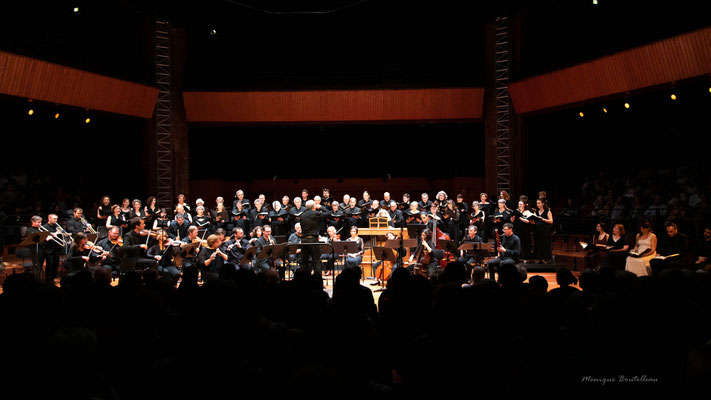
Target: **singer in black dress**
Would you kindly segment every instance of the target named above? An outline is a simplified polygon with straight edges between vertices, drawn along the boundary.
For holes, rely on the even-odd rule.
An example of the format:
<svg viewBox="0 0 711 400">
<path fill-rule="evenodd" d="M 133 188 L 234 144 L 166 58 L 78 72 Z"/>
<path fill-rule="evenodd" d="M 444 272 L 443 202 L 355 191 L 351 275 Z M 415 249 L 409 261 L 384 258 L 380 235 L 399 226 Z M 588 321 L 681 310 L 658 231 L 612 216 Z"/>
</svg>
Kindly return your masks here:
<svg viewBox="0 0 711 400">
<path fill-rule="evenodd" d="M 552 257 L 551 230 L 553 219 L 551 211 L 546 207 L 544 201 L 540 199 L 536 200 L 537 208 L 535 215 L 541 218 L 535 218 L 536 222 L 534 226 L 534 251 L 533 258 L 544 263 L 551 261 Z"/>
</svg>

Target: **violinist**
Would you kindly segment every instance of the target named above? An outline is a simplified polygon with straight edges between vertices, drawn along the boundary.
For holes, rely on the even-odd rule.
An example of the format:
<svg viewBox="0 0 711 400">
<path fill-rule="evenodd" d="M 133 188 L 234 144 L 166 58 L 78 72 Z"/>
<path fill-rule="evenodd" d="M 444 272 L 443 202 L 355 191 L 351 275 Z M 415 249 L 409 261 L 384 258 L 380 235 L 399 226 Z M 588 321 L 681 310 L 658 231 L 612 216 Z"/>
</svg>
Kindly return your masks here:
<svg viewBox="0 0 711 400">
<path fill-rule="evenodd" d="M 406 224 L 421 224 L 422 222 L 420 216 L 419 203 L 415 201 L 412 201 L 408 210 L 405 211 L 403 216 Z"/>
<path fill-rule="evenodd" d="M 110 271 L 118 273 L 120 270 L 121 259 L 120 254 L 120 250 L 123 245 L 123 240 L 120 234 L 120 228 L 113 226 L 108 232 L 108 236 L 97 242 L 97 246 L 106 252 L 106 257 L 102 262 L 102 266 Z"/>
<path fill-rule="evenodd" d="M 86 234 L 82 232 L 78 232 L 74 234 L 73 242 L 63 263 L 68 275 L 72 275 L 86 268 L 91 264 L 101 260 L 106 257 L 105 252 L 100 248 L 96 247 L 93 243 L 89 243 Z"/>
<path fill-rule="evenodd" d="M 282 208 L 282 203 L 275 201 L 272 204 L 273 210 L 269 212 L 269 223 L 272 227 L 274 235 L 277 236 L 286 236 L 287 234 L 288 212 Z"/>
<path fill-rule="evenodd" d="M 519 237 L 514 234 L 512 223 L 508 222 L 503 224 L 503 234 L 496 238 L 497 246 L 496 250 L 499 255 L 495 258 L 486 263 L 489 270 L 490 279 L 494 280 L 497 269 L 501 266 L 507 264 L 515 266 L 519 258 L 521 250 L 521 243 Z"/>
<path fill-rule="evenodd" d="M 208 237 L 206 241 L 206 247 L 203 248 L 198 255 L 197 264 L 203 282 L 206 282 L 218 279 L 220 271 L 227 262 L 229 257 L 224 252 L 220 250 L 220 241 L 219 236 L 213 234 Z M 237 268 L 233 264 L 231 268 Z"/>
<path fill-rule="evenodd" d="M 125 235 L 123 240 L 124 244 L 122 250 L 125 258 L 129 258 L 135 261 L 135 267 L 140 270 L 147 269 L 157 269 L 157 260 L 147 257 L 146 252 L 148 249 L 148 245 L 146 239 L 142 237 L 149 233 L 145 229 L 145 220 L 138 218 L 133 218 L 129 223 L 129 227 L 132 227 L 131 231 Z"/>
<path fill-rule="evenodd" d="M 394 201 L 390 201 L 389 208 L 388 212 L 390 221 L 389 222 L 389 226 L 394 227 L 400 227 L 403 220 L 403 216 L 402 212 L 398 208 L 398 204 Z"/>
<path fill-rule="evenodd" d="M 250 247 L 250 243 L 244 236 L 244 232 L 241 228 L 237 227 L 233 229 L 233 235 L 231 239 L 227 241 L 227 246 L 226 248 L 228 256 L 228 262 L 236 265 L 240 265 L 240 267 L 248 267 L 248 265 L 242 266 L 242 261 L 241 261 L 245 254 L 246 250 Z"/>
<path fill-rule="evenodd" d="M 413 272 L 430 277 L 437 272 L 437 261 L 433 253 L 435 245 L 432 239 L 433 238 L 432 231 L 428 229 L 424 229 L 420 235 L 420 242 L 411 255 L 409 260 L 410 264 L 409 269 Z"/>
<path fill-rule="evenodd" d="M 180 240 L 188 235 L 188 230 L 191 225 L 185 218 L 184 214 L 177 214 L 175 220 L 171 222 L 168 234 L 170 238 L 176 240 Z"/>
<path fill-rule="evenodd" d="M 163 235 L 159 237 L 157 242 L 147 250 L 147 256 L 156 260 L 158 264 L 158 272 L 162 275 L 169 277 L 175 286 L 180 278 L 180 271 L 175 264 L 175 257 L 180 253 L 180 246 L 173 246 L 173 241 L 167 236 Z"/>
<path fill-rule="evenodd" d="M 328 231 L 328 227 L 334 227 L 336 231 L 340 230 L 343 226 L 345 222 L 344 219 L 344 215 L 343 211 L 341 211 L 339 203 L 336 201 L 331 202 L 331 210 L 328 216 L 327 225 L 327 233 Z"/>
<path fill-rule="evenodd" d="M 187 230 L 187 235 L 181 239 L 180 246 L 182 250 L 179 255 L 183 258 L 182 265 L 183 269 L 190 266 L 197 266 L 197 257 L 200 251 L 200 245 L 187 251 L 184 249 L 190 244 L 196 243 L 201 241 L 198 235 L 198 229 L 195 225 L 190 225 Z"/>
<path fill-rule="evenodd" d="M 340 240 L 340 236 L 337 232 L 336 227 L 332 226 L 328 226 L 327 231 L 326 229 L 327 238 L 319 238 L 319 242 L 330 243 Z M 326 275 L 329 275 L 331 270 L 333 270 L 334 257 L 338 255 L 334 255 L 329 252 L 327 253 L 322 253 L 320 256 L 320 260 L 324 260 L 327 261 L 327 268 Z M 338 203 L 339 202 L 335 201 L 332 204 L 333 207 L 334 203 L 337 207 Z"/>
<path fill-rule="evenodd" d="M 128 227 L 128 221 L 121 212 L 121 208 L 117 205 L 114 205 L 111 207 L 112 213 L 106 220 L 106 228 L 110 229 L 114 226 L 119 228 L 122 235 L 124 230 Z"/>
</svg>

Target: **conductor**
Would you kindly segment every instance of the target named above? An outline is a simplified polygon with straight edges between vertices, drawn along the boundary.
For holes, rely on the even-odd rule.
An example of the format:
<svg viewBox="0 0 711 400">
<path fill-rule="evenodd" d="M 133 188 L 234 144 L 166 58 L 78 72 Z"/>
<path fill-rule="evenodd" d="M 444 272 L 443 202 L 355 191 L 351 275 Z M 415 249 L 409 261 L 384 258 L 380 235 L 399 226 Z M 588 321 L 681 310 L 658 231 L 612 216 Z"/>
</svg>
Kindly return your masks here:
<svg viewBox="0 0 711 400">
<path fill-rule="evenodd" d="M 301 216 L 300 222 L 302 231 L 301 244 L 315 243 L 319 243 L 319 239 L 320 229 L 327 219 L 330 214 L 318 210 L 316 204 L 313 200 L 308 200 L 305 205 L 306 209 Z M 320 246 L 314 245 L 306 245 L 301 252 L 302 256 L 301 263 L 302 267 L 306 268 L 310 275 L 313 270 L 313 273 L 321 279 L 320 256 Z"/>
</svg>

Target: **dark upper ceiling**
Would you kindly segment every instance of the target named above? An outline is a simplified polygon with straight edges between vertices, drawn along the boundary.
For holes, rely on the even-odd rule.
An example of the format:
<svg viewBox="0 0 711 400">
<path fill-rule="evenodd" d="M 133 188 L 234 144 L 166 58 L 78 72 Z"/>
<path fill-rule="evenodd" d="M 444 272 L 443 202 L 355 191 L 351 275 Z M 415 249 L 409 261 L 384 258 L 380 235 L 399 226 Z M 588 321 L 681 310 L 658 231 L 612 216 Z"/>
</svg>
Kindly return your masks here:
<svg viewBox="0 0 711 400">
<path fill-rule="evenodd" d="M 591 0 L 528 0 L 491 2 L 375 0 L 311 0 L 307 1 L 245 0 L 238 1 L 212 0 L 188 3 L 163 0 L 142 1 L 134 0 L 82 1 L 57 0 L 41 6 L 30 2 L 15 2 L 4 5 L 0 29 L 0 49 L 138 82 L 154 84 L 152 37 L 152 19 L 156 16 L 170 19 L 174 26 L 184 29 L 186 41 L 185 89 L 287 89 L 324 88 L 481 86 L 484 82 L 484 24 L 501 14 L 516 13 L 521 16 L 521 63 L 515 66 L 515 79 L 534 75 L 705 26 L 709 23 L 695 1 L 683 0 L 657 5 L 639 0 L 620 1 L 602 0 L 595 6 Z M 72 11 L 78 5 L 80 13 Z"/>
</svg>

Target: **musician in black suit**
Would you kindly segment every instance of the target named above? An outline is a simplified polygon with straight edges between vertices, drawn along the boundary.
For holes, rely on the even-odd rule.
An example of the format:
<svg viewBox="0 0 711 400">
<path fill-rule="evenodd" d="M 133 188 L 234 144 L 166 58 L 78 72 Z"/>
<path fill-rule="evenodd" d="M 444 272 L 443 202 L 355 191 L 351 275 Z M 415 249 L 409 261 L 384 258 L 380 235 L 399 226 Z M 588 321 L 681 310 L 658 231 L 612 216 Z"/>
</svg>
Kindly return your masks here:
<svg viewBox="0 0 711 400">
<path fill-rule="evenodd" d="M 249 264 L 245 264 L 243 265 L 241 261 L 245 254 L 246 250 L 250 247 L 250 243 L 244 236 L 244 232 L 241 228 L 237 227 L 233 229 L 233 235 L 231 239 L 227 242 L 228 262 L 240 266 L 240 268 L 249 268 Z"/>
<path fill-rule="evenodd" d="M 44 262 L 44 256 L 45 246 L 47 246 L 46 242 L 50 240 L 51 236 L 48 235 L 46 240 L 35 245 L 29 246 L 30 257 L 32 261 L 34 274 L 37 279 L 39 279 L 42 272 L 42 265 Z M 41 232 L 42 218 L 36 215 L 31 217 L 31 226 L 26 229 L 25 233 L 25 237 L 37 232 Z"/>
<path fill-rule="evenodd" d="M 73 218 L 70 218 L 65 224 L 67 232 L 72 233 L 84 232 L 88 229 L 82 220 L 83 213 L 82 209 L 77 207 L 73 211 Z"/>
<path fill-rule="evenodd" d="M 158 263 L 156 260 L 147 256 L 147 251 L 149 247 L 146 238 L 143 234 L 146 233 L 145 228 L 145 220 L 138 218 L 134 218 L 129 221 L 129 227 L 132 228 L 130 232 L 124 236 L 122 250 L 124 258 L 130 258 L 135 260 L 135 268 L 141 270 L 150 268 L 151 269 L 157 269 Z"/>
<path fill-rule="evenodd" d="M 41 230 L 52 232 L 47 238 L 51 238 L 45 243 L 44 252 L 38 261 L 40 265 L 45 261 L 45 283 L 52 285 L 54 285 L 54 280 L 57 276 L 60 256 L 65 254 L 65 244 L 61 241 L 66 240 L 62 235 L 60 227 L 57 222 L 58 218 L 57 214 L 49 214 L 47 224 L 43 225 Z"/>
<path fill-rule="evenodd" d="M 467 235 L 461 240 L 460 245 L 467 243 L 482 243 L 482 239 L 478 234 L 478 228 L 474 225 L 469 225 Z M 477 262 L 477 255 L 476 251 L 472 250 L 466 251 L 462 250 L 459 260 L 457 260 L 467 265 L 471 265 Z"/>
<path fill-rule="evenodd" d="M 262 236 L 252 244 L 258 248 L 256 254 L 259 255 L 264 247 L 270 245 L 276 245 L 276 240 L 271 236 L 272 230 L 270 225 L 263 226 Z M 262 258 L 264 259 L 257 258 L 255 266 L 255 270 L 259 273 L 268 271 L 272 266 L 272 259 L 268 258 Z M 277 262 L 277 268 L 281 268 L 281 262 Z"/>
<path fill-rule="evenodd" d="M 313 272 L 314 275 L 320 279 L 321 275 L 320 247 L 315 244 L 319 242 L 319 236 L 321 227 L 326 221 L 330 214 L 320 211 L 316 209 L 316 204 L 312 199 L 306 202 L 306 210 L 301 217 L 301 221 L 302 235 L 301 242 L 305 244 L 309 243 L 315 243 L 312 245 L 304 246 L 302 250 L 301 264 L 302 268 L 306 268 L 309 273 Z"/>
<path fill-rule="evenodd" d="M 520 238 L 513 233 L 513 224 L 509 222 L 503 224 L 503 235 L 499 236 L 500 244 L 496 250 L 500 255 L 487 263 L 490 277 L 493 281 L 497 269 L 502 265 L 507 264 L 515 265 L 518 261 L 521 251 L 521 245 Z"/>
</svg>

